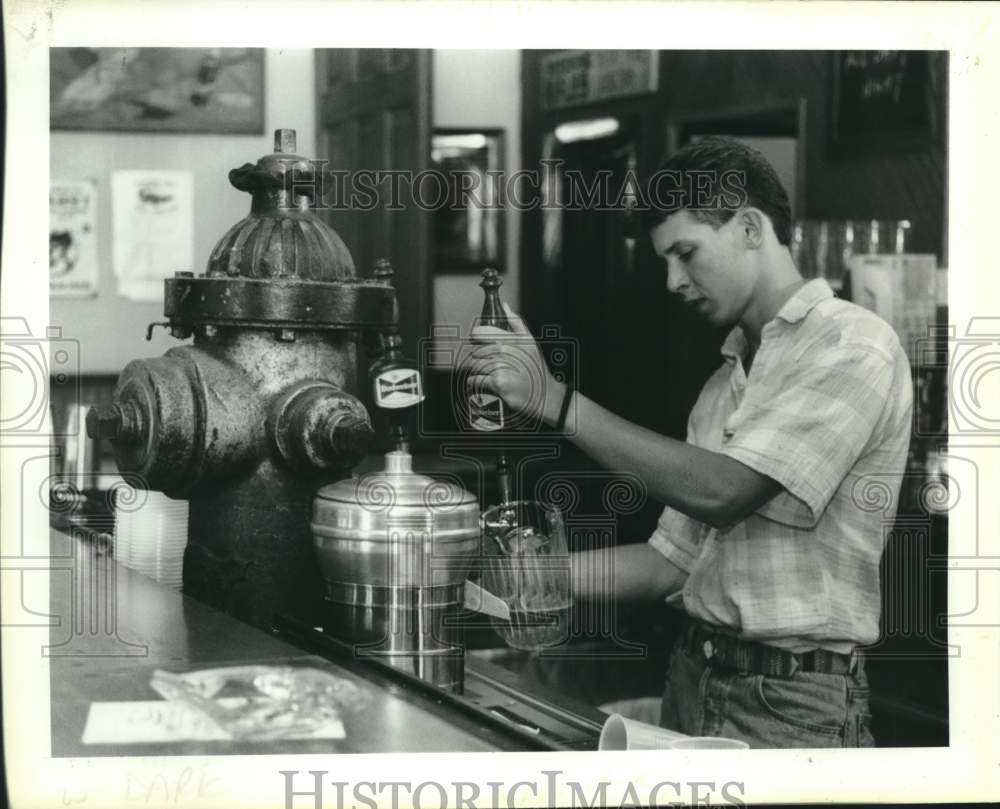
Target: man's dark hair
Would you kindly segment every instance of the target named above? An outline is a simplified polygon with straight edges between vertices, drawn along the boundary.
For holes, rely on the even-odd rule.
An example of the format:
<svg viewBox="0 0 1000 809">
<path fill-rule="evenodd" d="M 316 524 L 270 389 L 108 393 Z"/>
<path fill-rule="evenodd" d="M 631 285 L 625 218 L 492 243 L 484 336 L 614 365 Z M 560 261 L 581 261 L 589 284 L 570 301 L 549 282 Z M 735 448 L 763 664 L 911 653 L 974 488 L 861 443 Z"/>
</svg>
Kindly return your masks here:
<svg viewBox="0 0 1000 809">
<path fill-rule="evenodd" d="M 646 184 L 649 206 L 643 213 L 643 222 L 648 230 L 655 227 L 680 210 L 688 210 L 695 219 L 718 228 L 730 220 L 740 208 L 754 207 L 765 213 L 770 219 L 779 243 L 788 247 L 791 239 L 791 211 L 787 194 L 770 163 L 756 150 L 736 140 L 717 136 L 710 136 L 691 142 L 665 160 Z"/>
</svg>

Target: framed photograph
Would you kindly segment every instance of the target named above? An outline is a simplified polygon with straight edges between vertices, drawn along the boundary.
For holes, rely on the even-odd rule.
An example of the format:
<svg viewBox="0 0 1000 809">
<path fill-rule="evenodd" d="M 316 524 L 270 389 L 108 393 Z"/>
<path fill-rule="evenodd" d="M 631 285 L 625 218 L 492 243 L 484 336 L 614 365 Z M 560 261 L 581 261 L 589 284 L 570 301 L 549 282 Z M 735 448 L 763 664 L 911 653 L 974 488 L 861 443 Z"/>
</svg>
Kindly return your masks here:
<svg viewBox="0 0 1000 809">
<path fill-rule="evenodd" d="M 478 271 L 490 267 L 502 273 L 505 269 L 504 228 L 504 202 L 502 196 L 502 184 L 504 133 L 503 129 L 437 129 L 432 136 L 432 166 L 439 176 L 439 187 L 448 191 L 447 199 L 435 207 L 433 231 L 433 266 L 439 272 L 448 273 Z"/>
<path fill-rule="evenodd" d="M 247 134 L 263 133 L 263 48 L 101 48 L 65 47 L 50 49 L 50 127 L 54 130 L 84 130 Z"/>
</svg>

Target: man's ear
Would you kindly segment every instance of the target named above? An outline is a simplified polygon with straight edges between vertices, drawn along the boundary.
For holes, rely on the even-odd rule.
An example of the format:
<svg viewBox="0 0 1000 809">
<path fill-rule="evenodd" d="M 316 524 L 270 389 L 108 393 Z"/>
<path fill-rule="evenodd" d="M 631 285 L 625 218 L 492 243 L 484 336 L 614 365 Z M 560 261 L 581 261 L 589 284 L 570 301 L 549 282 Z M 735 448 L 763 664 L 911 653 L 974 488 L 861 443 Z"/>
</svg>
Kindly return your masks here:
<svg viewBox="0 0 1000 809">
<path fill-rule="evenodd" d="M 749 249 L 759 249 L 763 243 L 767 225 L 763 212 L 756 208 L 750 207 L 742 210 L 739 214 L 740 235 L 745 246 Z"/>
</svg>

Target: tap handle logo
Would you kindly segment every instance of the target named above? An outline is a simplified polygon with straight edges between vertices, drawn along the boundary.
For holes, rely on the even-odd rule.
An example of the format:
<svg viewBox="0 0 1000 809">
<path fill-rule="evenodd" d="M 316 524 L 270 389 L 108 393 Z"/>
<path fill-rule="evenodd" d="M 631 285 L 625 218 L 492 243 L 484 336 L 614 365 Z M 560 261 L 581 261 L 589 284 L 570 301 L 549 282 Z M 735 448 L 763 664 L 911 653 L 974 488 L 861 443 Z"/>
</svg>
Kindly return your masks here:
<svg viewBox="0 0 1000 809">
<path fill-rule="evenodd" d="M 505 409 L 502 401 L 499 396 L 487 393 L 481 393 L 469 396 L 469 416 L 472 427 L 481 431 L 493 431 L 501 429 L 505 426 Z"/>
<path fill-rule="evenodd" d="M 401 409 L 415 405 L 424 400 L 421 375 L 418 370 L 413 368 L 397 368 L 384 371 L 374 379 L 374 392 L 376 405 L 381 408 L 388 409 Z"/>
</svg>

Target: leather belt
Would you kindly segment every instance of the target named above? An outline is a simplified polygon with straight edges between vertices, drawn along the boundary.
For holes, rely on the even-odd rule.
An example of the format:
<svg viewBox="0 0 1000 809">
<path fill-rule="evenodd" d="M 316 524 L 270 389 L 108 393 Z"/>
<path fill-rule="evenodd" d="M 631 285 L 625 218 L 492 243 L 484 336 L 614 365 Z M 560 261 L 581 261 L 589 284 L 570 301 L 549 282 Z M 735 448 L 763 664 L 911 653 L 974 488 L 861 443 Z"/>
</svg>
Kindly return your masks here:
<svg viewBox="0 0 1000 809">
<path fill-rule="evenodd" d="M 744 674 L 759 674 L 787 678 L 798 672 L 818 673 L 836 675 L 848 675 L 858 670 L 862 659 L 860 653 L 845 654 L 819 649 L 802 653 L 795 653 L 762 643 L 739 639 L 717 627 L 690 619 L 685 626 L 679 641 L 688 653 L 702 658 L 713 667 L 732 670 Z"/>
</svg>

